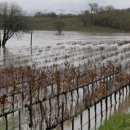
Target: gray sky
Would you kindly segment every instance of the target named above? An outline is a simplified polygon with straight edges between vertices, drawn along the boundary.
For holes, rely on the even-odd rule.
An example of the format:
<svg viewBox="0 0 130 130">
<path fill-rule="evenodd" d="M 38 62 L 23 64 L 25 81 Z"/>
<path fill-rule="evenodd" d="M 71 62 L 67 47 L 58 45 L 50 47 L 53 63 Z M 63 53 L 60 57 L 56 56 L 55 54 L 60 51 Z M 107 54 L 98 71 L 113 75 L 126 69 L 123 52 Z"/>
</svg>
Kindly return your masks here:
<svg viewBox="0 0 130 130">
<path fill-rule="evenodd" d="M 71 12 L 80 12 L 82 10 L 88 9 L 88 3 L 91 3 L 96 2 L 101 6 L 112 5 L 116 8 L 130 8 L 130 0 L 0 0 L 0 2 L 4 2 L 6 1 L 10 2 L 14 2 L 13 1 L 17 3 L 21 6 L 24 8 L 22 9 L 29 11 L 29 12 L 34 11 L 34 12 L 38 10 L 39 11 L 51 11 L 62 12 L 66 11 Z"/>
</svg>

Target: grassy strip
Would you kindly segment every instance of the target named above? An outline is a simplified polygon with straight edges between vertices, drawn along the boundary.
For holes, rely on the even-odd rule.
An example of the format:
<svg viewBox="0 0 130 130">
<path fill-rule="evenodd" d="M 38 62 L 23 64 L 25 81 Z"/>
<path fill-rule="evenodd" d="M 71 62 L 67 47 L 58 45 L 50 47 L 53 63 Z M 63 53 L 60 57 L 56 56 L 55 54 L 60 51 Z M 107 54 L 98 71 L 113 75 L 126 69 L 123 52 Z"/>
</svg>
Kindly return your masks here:
<svg viewBox="0 0 130 130">
<path fill-rule="evenodd" d="M 116 113 L 115 115 L 110 118 L 110 120 L 103 122 L 105 123 L 101 126 L 100 126 L 98 130 L 130 130 L 130 114 L 122 113 Z"/>
<path fill-rule="evenodd" d="M 15 118 L 11 117 L 8 119 L 8 128 L 9 130 L 13 130 L 14 128 L 18 126 L 18 120 L 14 117 Z M 6 124 L 5 120 L 1 119 L 0 122 L 0 130 L 5 130 L 6 128 L 5 124 Z"/>
</svg>

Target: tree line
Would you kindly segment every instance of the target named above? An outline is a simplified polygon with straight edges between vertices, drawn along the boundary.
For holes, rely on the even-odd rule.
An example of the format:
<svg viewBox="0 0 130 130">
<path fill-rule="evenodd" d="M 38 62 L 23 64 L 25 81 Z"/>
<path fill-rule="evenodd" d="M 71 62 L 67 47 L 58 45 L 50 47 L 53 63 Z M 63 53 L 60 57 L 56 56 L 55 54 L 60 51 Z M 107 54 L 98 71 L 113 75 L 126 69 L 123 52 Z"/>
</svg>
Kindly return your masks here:
<svg viewBox="0 0 130 130">
<path fill-rule="evenodd" d="M 103 7 L 100 6 L 96 3 L 89 3 L 89 10 L 86 10 L 84 11 L 79 15 L 83 26 L 100 26 L 107 27 L 120 30 L 126 31 L 126 32 L 130 30 L 130 19 L 129 21 L 130 13 L 130 8 L 126 9 L 121 9 L 123 10 L 117 9 L 116 9 L 112 6 L 111 5 Z"/>
<path fill-rule="evenodd" d="M 130 31 L 130 8 L 126 9 L 115 9 L 112 5 L 104 6 L 100 6 L 96 3 L 90 3 L 88 4 L 89 8 L 88 10 L 85 10 L 80 13 L 76 15 L 72 14 L 57 14 L 54 12 L 46 13 L 40 12 L 36 12 L 34 15 L 34 17 L 48 17 L 58 19 L 58 21 L 63 18 L 78 17 L 80 21 L 79 25 L 82 25 L 83 27 L 90 26 L 95 26 L 108 27 L 113 29 L 117 29 L 118 30 L 127 32 Z M 64 21 L 61 20 L 63 25 L 63 23 Z M 65 26 L 65 23 L 64 24 Z"/>
</svg>

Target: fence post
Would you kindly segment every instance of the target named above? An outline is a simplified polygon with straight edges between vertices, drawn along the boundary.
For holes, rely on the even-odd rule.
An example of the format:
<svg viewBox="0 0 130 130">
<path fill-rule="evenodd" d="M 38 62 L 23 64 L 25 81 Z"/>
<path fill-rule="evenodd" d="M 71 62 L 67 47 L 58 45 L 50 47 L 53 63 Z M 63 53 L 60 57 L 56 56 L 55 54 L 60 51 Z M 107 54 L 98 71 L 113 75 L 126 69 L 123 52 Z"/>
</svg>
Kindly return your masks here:
<svg viewBox="0 0 130 130">
<path fill-rule="evenodd" d="M 33 31 L 31 29 L 31 34 L 30 41 L 31 53 L 31 57 L 32 55 L 32 43 Z"/>
<path fill-rule="evenodd" d="M 115 103 L 117 103 L 116 96 L 116 90 L 114 93 Z"/>
<path fill-rule="evenodd" d="M 61 126 L 61 130 L 64 130 L 64 102 L 62 102 L 62 119 Z"/>
<path fill-rule="evenodd" d="M 91 126 L 90 119 L 90 107 L 88 107 L 88 128 L 89 130 Z"/>
<path fill-rule="evenodd" d="M 19 108 L 19 130 L 21 130 L 21 113 Z"/>
<path fill-rule="evenodd" d="M 105 100 L 106 108 L 106 112 L 108 108 L 108 100 L 106 96 Z"/>
<path fill-rule="evenodd" d="M 82 120 L 83 116 L 82 115 L 82 111 L 80 115 L 80 120 L 81 130 L 83 129 L 82 126 Z"/>
<path fill-rule="evenodd" d="M 29 109 L 29 113 L 30 119 L 29 128 L 31 128 L 32 130 L 33 125 L 32 112 L 32 87 L 30 82 L 29 87 L 29 92 L 30 96 L 29 94 L 30 101 L 28 109 Z"/>
<path fill-rule="evenodd" d="M 119 90 L 119 101 L 121 97 L 121 87 Z"/>
<path fill-rule="evenodd" d="M 21 95 L 22 99 L 22 113 L 23 111 L 24 105 L 23 107 L 24 101 L 24 94 L 23 90 L 24 86 L 23 81 L 24 81 L 23 72 L 22 73 L 22 91 Z"/>
<path fill-rule="evenodd" d="M 77 84 L 76 88 L 77 86 L 76 92 L 77 90 L 77 103 L 80 103 L 78 102 L 79 100 L 79 87 L 78 89 L 79 85 L 79 80 L 77 76 Z"/>
<path fill-rule="evenodd" d="M 96 103 L 94 103 L 94 107 L 95 115 L 95 125 L 97 121 L 97 109 L 96 111 L 97 107 Z"/>
<path fill-rule="evenodd" d="M 5 114 L 5 118 L 6 126 L 6 130 L 8 130 L 8 123 L 7 114 Z"/>
<path fill-rule="evenodd" d="M 53 85 L 52 83 L 51 90 L 51 96 L 55 95 L 54 94 L 54 90 Z"/>
<path fill-rule="evenodd" d="M 58 93 L 57 97 L 57 101 L 58 109 L 58 114 L 57 112 L 59 118 L 60 113 L 60 95 Z M 58 122 L 58 117 L 57 120 Z"/>
<path fill-rule="evenodd" d="M 110 105 L 112 108 L 112 94 L 110 94 Z"/>
<path fill-rule="evenodd" d="M 85 100 L 85 88 L 83 86 L 83 103 Z"/>
<path fill-rule="evenodd" d="M 79 88 L 77 88 L 77 105 L 79 102 Z"/>
<path fill-rule="evenodd" d="M 73 101 L 73 91 L 71 91 L 71 101 Z"/>
<path fill-rule="evenodd" d="M 100 102 L 101 110 L 101 119 L 103 117 L 103 113 L 102 104 L 102 98 Z"/>
<path fill-rule="evenodd" d="M 124 96 L 124 91 L 126 90 L 124 90 L 126 87 L 127 86 L 123 87 L 122 94 L 123 98 Z"/>
<path fill-rule="evenodd" d="M 49 122 L 51 126 L 51 120 L 52 114 L 51 116 L 52 112 L 52 108 L 51 103 L 51 99 L 50 97 L 49 101 L 50 113 Z"/>
<path fill-rule="evenodd" d="M 72 130 L 74 130 L 74 117 L 72 117 Z"/>
<path fill-rule="evenodd" d="M 1 46 L 2 42 L 1 33 L 0 34 L 0 49 L 2 45 Z"/>
</svg>

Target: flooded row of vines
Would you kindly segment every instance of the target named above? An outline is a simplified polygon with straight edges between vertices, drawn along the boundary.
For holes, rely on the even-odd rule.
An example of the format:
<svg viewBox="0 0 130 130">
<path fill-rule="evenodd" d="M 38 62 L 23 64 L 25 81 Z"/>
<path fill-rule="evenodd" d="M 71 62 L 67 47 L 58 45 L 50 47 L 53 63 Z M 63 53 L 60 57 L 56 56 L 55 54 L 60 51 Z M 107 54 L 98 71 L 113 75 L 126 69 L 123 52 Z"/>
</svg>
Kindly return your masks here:
<svg viewBox="0 0 130 130">
<path fill-rule="evenodd" d="M 107 111 L 108 105 L 108 97 L 110 97 L 110 101 L 111 107 L 113 99 L 112 96 L 114 94 L 114 99 L 116 102 L 116 95 L 119 91 L 119 96 L 122 89 L 125 88 L 127 92 L 129 88 L 130 78 L 130 73 L 129 49 L 130 51 L 129 41 L 121 41 L 123 42 L 112 43 L 108 43 L 107 48 L 101 44 L 103 43 L 95 44 L 93 48 L 89 47 L 79 47 L 77 48 L 73 47 L 76 43 L 72 43 L 70 48 L 66 52 L 68 53 L 60 53 L 59 57 L 57 51 L 54 50 L 55 53 L 48 55 L 49 60 L 46 61 L 48 64 L 43 65 L 42 58 L 48 57 L 39 54 L 43 53 L 42 47 L 39 51 L 36 47 L 34 53 L 32 50 L 32 55 L 31 60 L 28 65 L 19 66 L 14 64 L 15 65 L 8 65 L 4 68 L 1 64 L 0 75 L 0 122 L 5 122 L 1 129 L 6 130 L 17 129 L 22 130 L 20 129 L 28 130 L 26 129 L 37 130 L 48 130 L 53 129 L 60 125 L 60 129 L 63 130 L 64 128 L 64 122 L 68 120 L 72 120 L 72 130 L 74 130 L 74 118 L 80 114 L 81 114 L 81 127 L 82 125 L 82 112 L 87 109 L 89 114 L 88 113 L 88 118 L 90 121 L 90 107 L 94 105 L 95 113 L 95 119 L 97 106 L 95 105 L 100 102 L 101 104 L 101 113 L 103 113 L 102 108 L 102 101 L 105 100 L 105 106 Z M 59 43 L 57 48 L 61 48 L 65 49 L 61 43 Z M 49 51 L 50 47 L 46 47 L 47 51 Z M 34 58 L 41 63 L 32 60 Z M 13 123 L 10 123 L 10 120 L 14 119 Z M 77 61 L 75 64 L 72 60 Z M 86 44 L 81 44 L 83 46 Z M 88 125 L 88 130 L 90 127 Z M 7 55 L 4 57 L 7 58 Z M 3 59 L 0 60 L 3 62 Z"/>
</svg>

